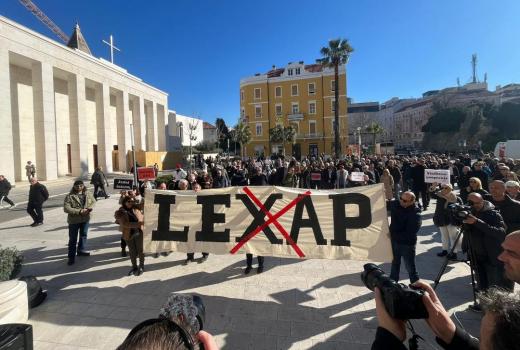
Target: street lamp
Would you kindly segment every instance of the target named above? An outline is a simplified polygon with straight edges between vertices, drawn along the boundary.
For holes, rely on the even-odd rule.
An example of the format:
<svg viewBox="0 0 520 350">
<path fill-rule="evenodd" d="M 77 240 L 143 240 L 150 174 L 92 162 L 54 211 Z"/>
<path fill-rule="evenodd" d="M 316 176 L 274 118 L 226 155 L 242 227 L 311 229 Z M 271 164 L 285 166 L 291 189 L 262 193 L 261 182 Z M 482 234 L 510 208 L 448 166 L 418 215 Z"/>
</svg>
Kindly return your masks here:
<svg viewBox="0 0 520 350">
<path fill-rule="evenodd" d="M 359 157 L 361 160 L 361 127 L 357 127 L 358 137 L 358 149 Z"/>
<path fill-rule="evenodd" d="M 130 123 L 130 130 L 131 140 L 132 154 L 133 162 L 133 166 L 134 172 L 133 170 L 134 182 L 134 186 L 137 186 L 138 182 L 137 181 L 137 171 L 136 162 L 135 151 L 134 136 L 134 132 L 133 123 Z"/>
</svg>

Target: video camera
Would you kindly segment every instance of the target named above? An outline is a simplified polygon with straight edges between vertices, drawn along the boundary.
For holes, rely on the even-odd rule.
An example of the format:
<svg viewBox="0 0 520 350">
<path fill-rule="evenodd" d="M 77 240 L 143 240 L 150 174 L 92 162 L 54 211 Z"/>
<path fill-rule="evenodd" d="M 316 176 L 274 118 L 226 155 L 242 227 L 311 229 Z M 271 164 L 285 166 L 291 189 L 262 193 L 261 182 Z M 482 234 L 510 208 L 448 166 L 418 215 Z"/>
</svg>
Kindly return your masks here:
<svg viewBox="0 0 520 350">
<path fill-rule="evenodd" d="M 452 203 L 447 206 L 447 207 L 455 218 L 460 220 L 464 220 L 465 219 L 471 214 L 472 206 L 462 205 L 458 203 Z"/>
<path fill-rule="evenodd" d="M 361 279 L 367 288 L 373 291 L 376 286 L 380 290 L 386 309 L 391 317 L 402 320 L 415 319 L 422 319 L 428 317 L 428 313 L 423 303 L 422 298 L 424 294 L 423 290 L 395 282 L 381 269 L 375 264 L 370 263 L 364 265 L 364 270 L 361 274 Z"/>
</svg>

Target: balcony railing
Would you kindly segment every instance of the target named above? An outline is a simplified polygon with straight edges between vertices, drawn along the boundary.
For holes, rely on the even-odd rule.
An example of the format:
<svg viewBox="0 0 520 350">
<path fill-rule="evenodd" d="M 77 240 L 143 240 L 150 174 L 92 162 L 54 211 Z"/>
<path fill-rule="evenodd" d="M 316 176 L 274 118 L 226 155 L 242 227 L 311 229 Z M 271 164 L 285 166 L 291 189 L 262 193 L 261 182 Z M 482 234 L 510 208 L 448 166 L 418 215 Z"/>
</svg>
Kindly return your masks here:
<svg viewBox="0 0 520 350">
<path fill-rule="evenodd" d="M 295 113 L 291 114 L 288 114 L 288 119 L 289 121 L 302 120 L 304 119 L 304 117 L 303 113 Z"/>
<path fill-rule="evenodd" d="M 308 133 L 304 134 L 302 133 L 298 133 L 296 136 L 297 139 L 308 139 L 319 138 L 323 137 L 323 133 L 319 133 L 318 132 L 314 133 Z"/>
</svg>

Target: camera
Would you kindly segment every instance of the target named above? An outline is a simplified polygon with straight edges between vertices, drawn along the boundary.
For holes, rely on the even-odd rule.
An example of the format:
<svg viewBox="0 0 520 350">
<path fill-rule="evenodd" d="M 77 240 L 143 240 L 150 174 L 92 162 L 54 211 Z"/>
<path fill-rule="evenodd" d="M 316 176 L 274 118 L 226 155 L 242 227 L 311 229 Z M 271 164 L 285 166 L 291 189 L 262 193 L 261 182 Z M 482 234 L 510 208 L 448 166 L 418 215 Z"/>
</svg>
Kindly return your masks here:
<svg viewBox="0 0 520 350">
<path fill-rule="evenodd" d="M 471 213 L 472 206 L 462 205 L 458 203 L 452 203 L 447 206 L 447 207 L 451 212 L 454 217 L 458 219 L 466 219 Z"/>
<path fill-rule="evenodd" d="M 403 320 L 414 319 L 422 319 L 428 317 L 428 313 L 423 303 L 422 298 L 424 291 L 418 288 L 411 287 L 394 281 L 381 269 L 375 264 L 370 263 L 364 265 L 364 270 L 361 274 L 361 279 L 365 286 L 371 290 L 378 286 L 387 311 L 394 318 Z"/>
<path fill-rule="evenodd" d="M 167 301 L 160 310 L 160 316 L 172 320 L 176 320 L 182 317 L 191 327 L 194 333 L 195 334 L 202 330 L 205 323 L 205 306 L 201 297 L 196 295 L 180 294 L 171 294 Z"/>
</svg>

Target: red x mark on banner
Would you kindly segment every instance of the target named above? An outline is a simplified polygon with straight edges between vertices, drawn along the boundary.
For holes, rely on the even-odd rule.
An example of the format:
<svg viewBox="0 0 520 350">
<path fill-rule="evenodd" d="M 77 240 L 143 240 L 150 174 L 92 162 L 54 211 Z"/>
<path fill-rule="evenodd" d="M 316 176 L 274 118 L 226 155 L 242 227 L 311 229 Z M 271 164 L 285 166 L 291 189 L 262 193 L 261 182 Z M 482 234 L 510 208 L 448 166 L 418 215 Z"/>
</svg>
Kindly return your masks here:
<svg viewBox="0 0 520 350">
<path fill-rule="evenodd" d="M 235 254 L 241 247 L 256 235 L 265 228 L 271 224 L 274 224 L 281 234 L 285 237 L 287 241 L 301 258 L 306 257 L 302 251 L 289 235 L 282 225 L 276 220 L 283 215 L 304 198 L 312 193 L 309 190 L 302 195 L 300 195 L 294 199 L 277 213 L 273 215 L 269 212 L 261 202 L 251 191 L 248 187 L 244 187 L 243 190 L 251 199 L 264 213 L 269 219 L 263 223 L 265 224 L 260 225 L 232 248 L 230 252 L 231 254 Z"/>
</svg>

